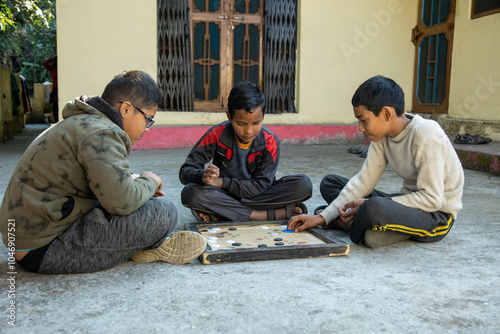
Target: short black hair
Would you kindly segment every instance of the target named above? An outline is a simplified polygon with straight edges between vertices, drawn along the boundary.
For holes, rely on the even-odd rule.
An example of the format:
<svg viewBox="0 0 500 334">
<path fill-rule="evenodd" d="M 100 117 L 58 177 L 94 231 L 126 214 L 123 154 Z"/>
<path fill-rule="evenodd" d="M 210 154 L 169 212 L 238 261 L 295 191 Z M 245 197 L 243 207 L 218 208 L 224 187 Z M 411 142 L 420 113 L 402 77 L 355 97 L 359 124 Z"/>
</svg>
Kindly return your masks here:
<svg viewBox="0 0 500 334">
<path fill-rule="evenodd" d="M 384 106 L 389 106 L 394 108 L 398 116 L 404 115 L 405 104 L 404 97 L 404 93 L 401 87 L 393 80 L 384 76 L 378 75 L 367 80 L 359 86 L 352 98 L 352 106 L 355 107 L 363 106 L 368 110 L 372 112 L 377 116 L 379 116 L 380 112 Z"/>
<path fill-rule="evenodd" d="M 247 113 L 251 113 L 255 109 L 260 107 L 262 109 L 262 113 L 265 114 L 265 100 L 264 95 L 256 84 L 249 81 L 241 81 L 235 85 L 232 89 L 228 98 L 228 109 L 231 119 L 234 115 L 235 110 L 245 110 Z"/>
<path fill-rule="evenodd" d="M 155 105 L 159 105 L 161 101 L 161 91 L 155 81 L 145 72 L 137 70 L 133 70 L 131 71 L 125 71 L 115 76 L 113 80 L 106 86 L 101 97 L 109 104 L 113 105 L 119 101 L 129 101 L 141 107 L 151 107 Z"/>
</svg>

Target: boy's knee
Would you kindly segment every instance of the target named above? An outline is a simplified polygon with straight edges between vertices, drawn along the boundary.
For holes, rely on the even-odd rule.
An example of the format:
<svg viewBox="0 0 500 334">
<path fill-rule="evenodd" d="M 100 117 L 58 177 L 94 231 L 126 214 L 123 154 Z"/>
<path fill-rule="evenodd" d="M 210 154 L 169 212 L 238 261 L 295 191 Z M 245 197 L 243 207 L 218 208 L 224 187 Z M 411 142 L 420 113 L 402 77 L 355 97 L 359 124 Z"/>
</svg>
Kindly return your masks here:
<svg viewBox="0 0 500 334">
<path fill-rule="evenodd" d="M 327 175 L 321 180 L 320 185 L 320 189 L 323 189 L 331 187 L 333 182 L 332 181 L 335 177 L 337 175 L 329 174 L 331 175 Z"/>
<path fill-rule="evenodd" d="M 186 185 L 183 189 L 181 193 L 181 201 L 184 206 L 193 207 L 200 207 L 200 206 L 204 207 L 204 204 L 211 201 L 212 196 L 211 195 L 216 188 L 208 186 L 191 183 Z"/>
<path fill-rule="evenodd" d="M 299 180 L 300 180 L 299 185 L 301 193 L 307 194 L 311 196 L 312 192 L 313 185 L 311 180 L 307 175 L 301 174 L 299 176 L 298 174 Z"/>
<path fill-rule="evenodd" d="M 161 214 L 163 214 L 167 212 L 171 212 L 177 214 L 177 209 L 175 205 L 171 201 L 166 198 L 162 197 L 157 197 L 159 198 L 154 198 L 148 201 L 151 205 L 153 205 L 154 210 L 155 210 Z"/>
<path fill-rule="evenodd" d="M 355 219 L 351 227 L 357 229 L 360 233 L 364 233 L 365 230 L 370 229 L 375 225 L 381 225 L 385 219 L 384 209 L 386 205 L 384 204 L 388 199 L 380 197 L 374 197 L 367 200 L 359 206 Z"/>
<path fill-rule="evenodd" d="M 147 204 L 149 205 L 148 209 L 152 215 L 159 217 L 168 218 L 164 220 L 167 220 L 171 223 L 176 223 L 178 218 L 178 214 L 176 206 L 169 200 L 165 198 L 155 198 L 148 201 Z M 164 219 L 159 219 L 162 220 Z"/>
<path fill-rule="evenodd" d="M 199 191 L 196 191 L 197 185 L 192 183 L 191 183 L 184 186 L 181 192 L 181 203 L 184 205 L 190 206 L 198 200 L 196 197 L 199 193 Z"/>
<path fill-rule="evenodd" d="M 348 179 L 346 179 L 334 174 L 330 174 L 325 176 L 322 180 L 319 187 L 322 197 L 329 203 L 330 203 L 337 198 L 344 186 L 346 182 L 343 181 Z"/>
<path fill-rule="evenodd" d="M 178 212 L 176 206 L 169 200 L 165 198 L 156 198 L 149 200 L 146 204 L 148 205 L 147 209 L 149 213 L 145 214 L 151 218 L 144 221 L 149 221 L 150 225 L 148 229 L 152 235 L 154 230 L 159 237 L 169 233 L 174 230 L 178 223 Z M 152 238 L 157 240 L 157 237 Z"/>
<path fill-rule="evenodd" d="M 362 219 L 369 219 L 373 217 L 379 217 L 383 215 L 383 212 L 386 206 L 385 204 L 388 199 L 381 197 L 372 197 L 364 202 L 359 208 L 357 214 Z"/>
<path fill-rule="evenodd" d="M 358 210 L 349 232 L 351 240 L 356 244 L 360 242 L 364 239 L 364 235 L 366 231 L 372 229 L 373 226 L 379 224 L 380 219 L 384 219 L 382 214 L 385 199 L 381 197 L 372 197 L 359 206 Z"/>
</svg>

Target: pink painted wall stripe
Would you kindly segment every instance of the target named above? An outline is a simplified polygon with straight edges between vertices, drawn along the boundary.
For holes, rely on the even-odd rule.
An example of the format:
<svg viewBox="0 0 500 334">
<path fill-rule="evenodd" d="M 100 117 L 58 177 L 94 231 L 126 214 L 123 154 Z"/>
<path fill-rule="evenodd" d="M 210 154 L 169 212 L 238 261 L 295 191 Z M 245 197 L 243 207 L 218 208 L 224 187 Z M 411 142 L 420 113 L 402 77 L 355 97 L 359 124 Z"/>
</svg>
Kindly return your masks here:
<svg viewBox="0 0 500 334">
<path fill-rule="evenodd" d="M 317 143 L 330 139 L 354 139 L 359 138 L 359 134 L 357 130 L 357 126 L 351 125 L 270 125 L 266 126 L 277 135 L 282 142 Z M 192 147 L 199 139 L 211 126 L 196 126 L 194 127 L 153 127 L 146 133 L 142 137 L 142 138 L 133 145 L 132 150 L 162 149 Z"/>
</svg>

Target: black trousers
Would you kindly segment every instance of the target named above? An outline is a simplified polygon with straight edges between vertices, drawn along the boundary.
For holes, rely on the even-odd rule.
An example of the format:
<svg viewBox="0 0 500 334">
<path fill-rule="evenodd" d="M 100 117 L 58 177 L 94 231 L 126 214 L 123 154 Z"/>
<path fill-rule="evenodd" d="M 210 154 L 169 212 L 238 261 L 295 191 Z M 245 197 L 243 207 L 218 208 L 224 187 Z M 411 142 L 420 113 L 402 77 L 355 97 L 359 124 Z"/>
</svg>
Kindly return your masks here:
<svg viewBox="0 0 500 334">
<path fill-rule="evenodd" d="M 192 183 L 186 184 L 181 193 L 181 200 L 183 205 L 189 208 L 209 213 L 215 214 L 230 221 L 247 221 L 254 210 L 266 210 L 286 207 L 287 205 L 308 200 L 312 195 L 312 183 L 309 177 L 305 175 L 289 175 L 275 181 L 271 187 L 266 191 L 250 199 L 244 199 L 238 198 L 219 188 L 209 185 L 203 185 Z"/>
<path fill-rule="evenodd" d="M 417 241 L 428 242 L 438 241 L 444 238 L 453 226 L 454 220 L 450 214 L 439 211 L 433 212 L 426 212 L 420 209 L 411 208 L 391 200 L 390 197 L 402 196 L 400 193 L 390 194 L 375 190 L 367 196 L 368 200 L 361 205 L 351 226 L 349 232 L 351 240 L 355 243 L 361 243 L 364 239 L 364 235 L 367 230 L 392 231 L 411 235 L 412 239 Z M 349 180 L 346 178 L 336 175 L 327 175 L 323 179 L 320 185 L 320 191 L 323 197 L 329 204 L 336 199 Z"/>
</svg>

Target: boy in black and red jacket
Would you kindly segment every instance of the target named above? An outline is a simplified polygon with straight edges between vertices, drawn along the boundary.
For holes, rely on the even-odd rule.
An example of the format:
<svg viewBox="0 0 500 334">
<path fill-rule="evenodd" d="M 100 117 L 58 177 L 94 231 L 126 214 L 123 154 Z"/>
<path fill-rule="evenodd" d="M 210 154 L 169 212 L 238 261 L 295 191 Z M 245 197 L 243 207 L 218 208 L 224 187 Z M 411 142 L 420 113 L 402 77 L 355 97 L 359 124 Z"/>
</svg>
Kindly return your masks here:
<svg viewBox="0 0 500 334">
<path fill-rule="evenodd" d="M 265 102 L 263 94 L 255 84 L 245 81 L 234 86 L 228 98 L 228 120 L 212 127 L 202 137 L 190 152 L 180 170 L 179 176 L 181 183 L 185 185 L 181 194 L 182 205 L 192 209 L 192 213 L 199 222 L 205 222 L 225 220 L 232 221 L 265 220 L 285 220 L 294 215 L 307 213 L 307 208 L 302 202 L 310 198 L 312 194 L 312 183 L 308 176 L 304 175 L 285 176 L 278 180 L 275 179 L 280 153 L 280 142 L 277 136 L 263 125 L 265 110 Z"/>
</svg>

